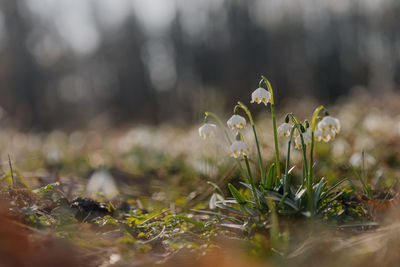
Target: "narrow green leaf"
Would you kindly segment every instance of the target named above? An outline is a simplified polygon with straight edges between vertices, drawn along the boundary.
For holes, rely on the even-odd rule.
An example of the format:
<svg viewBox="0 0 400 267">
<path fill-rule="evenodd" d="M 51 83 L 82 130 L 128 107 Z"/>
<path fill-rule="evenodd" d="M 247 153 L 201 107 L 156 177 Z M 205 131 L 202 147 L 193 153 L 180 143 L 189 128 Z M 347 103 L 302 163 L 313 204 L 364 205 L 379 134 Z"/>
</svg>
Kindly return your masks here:
<svg viewBox="0 0 400 267">
<path fill-rule="evenodd" d="M 242 205 L 246 203 L 246 201 L 242 196 L 238 190 L 231 184 L 229 182 L 228 187 L 232 195 L 236 200 L 238 204 Z"/>
<path fill-rule="evenodd" d="M 267 197 L 275 201 L 279 201 L 280 202 L 283 198 L 284 196 L 276 192 L 272 191 L 266 191 Z M 298 205 L 292 200 L 288 198 L 287 197 L 284 201 L 285 204 L 291 207 L 295 210 L 298 211 L 299 209 Z"/>
<path fill-rule="evenodd" d="M 367 198 L 372 198 L 372 196 L 371 187 L 369 185 L 364 179 L 358 172 L 359 171 L 355 170 L 353 167 L 351 168 L 354 173 L 360 181 L 364 190 L 365 194 L 369 197 Z"/>
<path fill-rule="evenodd" d="M 275 175 L 275 163 L 272 163 L 270 166 L 267 177 L 267 180 L 262 183 L 264 184 L 266 189 L 271 190 L 273 186 L 273 183 Z"/>
<path fill-rule="evenodd" d="M 220 226 L 223 227 L 229 228 L 237 230 L 245 231 L 247 229 L 242 225 L 235 224 L 221 223 Z"/>
<path fill-rule="evenodd" d="M 344 178 L 344 179 L 340 181 L 328 189 L 324 192 L 324 195 L 327 195 L 335 189 L 344 182 L 349 180 L 347 179 L 349 178 Z"/>
<path fill-rule="evenodd" d="M 241 211 L 239 210 L 224 204 L 220 203 L 217 202 L 216 205 L 218 208 L 228 210 L 231 212 L 235 213 L 236 214 L 245 215 L 246 213 L 245 211 Z"/>
<path fill-rule="evenodd" d="M 321 189 L 324 184 L 324 178 L 322 178 L 317 186 L 315 191 L 314 192 L 314 199 L 313 197 L 314 202 L 313 204 L 314 214 L 315 214 L 317 210 L 317 206 L 319 199 L 321 191 Z"/>
</svg>

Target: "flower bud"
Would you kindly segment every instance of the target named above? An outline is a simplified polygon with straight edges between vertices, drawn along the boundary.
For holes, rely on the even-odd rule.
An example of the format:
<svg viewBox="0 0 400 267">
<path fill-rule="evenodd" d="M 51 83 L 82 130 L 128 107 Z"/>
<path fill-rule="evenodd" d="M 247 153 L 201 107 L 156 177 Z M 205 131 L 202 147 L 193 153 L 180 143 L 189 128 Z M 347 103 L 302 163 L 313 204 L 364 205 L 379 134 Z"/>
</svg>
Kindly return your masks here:
<svg viewBox="0 0 400 267">
<path fill-rule="evenodd" d="M 289 123 L 290 118 L 288 113 L 285 118 L 285 123 Z"/>
</svg>

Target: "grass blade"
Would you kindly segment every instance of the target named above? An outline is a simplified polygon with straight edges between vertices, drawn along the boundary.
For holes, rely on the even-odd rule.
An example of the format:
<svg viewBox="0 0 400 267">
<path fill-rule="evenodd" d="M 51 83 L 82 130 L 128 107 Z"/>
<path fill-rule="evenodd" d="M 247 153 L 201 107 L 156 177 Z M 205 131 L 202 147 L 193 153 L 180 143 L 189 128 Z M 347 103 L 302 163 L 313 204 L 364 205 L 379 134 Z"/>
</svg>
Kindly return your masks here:
<svg viewBox="0 0 400 267">
<path fill-rule="evenodd" d="M 371 199 L 372 198 L 372 194 L 370 186 L 368 184 L 361 176 L 358 172 L 357 170 L 352 167 L 351 168 L 352 170 L 357 177 L 360 181 L 362 185 L 363 189 L 365 193 L 368 197 L 369 198 Z"/>
</svg>

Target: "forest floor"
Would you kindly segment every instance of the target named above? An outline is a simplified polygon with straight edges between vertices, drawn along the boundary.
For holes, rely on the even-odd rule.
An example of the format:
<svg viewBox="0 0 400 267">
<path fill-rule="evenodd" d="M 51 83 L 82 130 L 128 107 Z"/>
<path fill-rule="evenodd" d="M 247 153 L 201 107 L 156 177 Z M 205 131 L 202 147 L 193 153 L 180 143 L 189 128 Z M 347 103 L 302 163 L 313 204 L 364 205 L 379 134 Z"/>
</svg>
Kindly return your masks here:
<svg viewBox="0 0 400 267">
<path fill-rule="evenodd" d="M 273 205 L 280 208 L 254 217 L 238 212 L 239 208 L 233 203 L 228 183 L 234 185 L 245 196 L 251 193 L 241 185 L 241 176 L 221 134 L 212 139 L 202 140 L 198 135 L 198 127 L 175 127 L 166 125 L 158 127 L 140 126 L 101 130 L 86 130 L 70 132 L 55 131 L 48 133 L 24 133 L 11 129 L 4 129 L 0 132 L 1 162 L 2 174 L 0 192 L 0 266 L 151 266 L 155 265 L 176 266 L 324 266 L 396 266 L 400 260 L 400 219 L 398 202 L 400 198 L 398 183 L 400 176 L 400 96 L 394 94 L 377 97 L 354 94 L 328 109 L 340 119 L 343 128 L 332 143 L 317 143 L 315 154 L 315 176 L 318 181 L 324 177 L 328 187 L 344 181 L 332 190 L 330 199 L 318 204 L 321 209 L 311 218 L 300 212 L 292 212 L 279 201 Z M 265 162 L 274 162 L 271 122 L 265 113 L 256 118 Z M 290 165 L 294 166 L 292 178 L 294 190 L 301 176 L 301 153 L 293 150 Z M 304 119 L 312 113 L 310 102 L 302 101 L 288 105 L 284 108 L 298 110 L 298 116 Z M 361 165 L 349 160 L 357 153 L 364 155 Z M 255 161 L 249 160 L 256 178 L 260 176 Z M 250 159 L 257 159 L 256 152 L 252 149 Z M 279 112 L 278 121 L 283 122 L 284 114 Z M 281 150 L 285 150 L 285 142 L 280 140 Z"/>
</svg>

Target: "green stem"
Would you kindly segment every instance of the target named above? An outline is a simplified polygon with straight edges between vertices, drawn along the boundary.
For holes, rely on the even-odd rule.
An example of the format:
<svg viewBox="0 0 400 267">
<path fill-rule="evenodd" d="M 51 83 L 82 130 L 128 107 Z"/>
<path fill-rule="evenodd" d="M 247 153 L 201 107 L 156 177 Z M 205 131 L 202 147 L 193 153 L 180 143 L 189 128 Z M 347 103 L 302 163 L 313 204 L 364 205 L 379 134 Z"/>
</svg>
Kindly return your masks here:
<svg viewBox="0 0 400 267">
<path fill-rule="evenodd" d="M 304 181 L 307 180 L 307 176 L 308 170 L 307 171 L 308 165 L 307 160 L 306 149 L 306 145 L 305 145 L 303 136 L 300 132 L 301 143 L 302 143 L 303 160 L 303 171 L 302 188 L 304 185 Z"/>
<path fill-rule="evenodd" d="M 274 138 L 275 148 L 276 166 L 277 173 L 276 171 L 277 177 L 277 184 L 279 184 L 280 178 L 280 169 L 279 150 L 278 142 L 277 131 L 276 118 L 274 104 L 271 103 L 271 111 L 273 123 Z M 272 95 L 271 98 L 272 100 Z"/>
<path fill-rule="evenodd" d="M 205 112 L 205 116 L 210 116 L 214 118 L 220 126 L 224 133 L 229 146 L 232 145 L 232 142 L 227 131 L 225 126 L 220 119 L 215 113 L 209 112 Z M 239 159 L 236 159 L 236 162 L 239 168 L 240 172 L 246 183 L 249 183 L 249 179 L 246 174 L 241 164 Z"/>
<path fill-rule="evenodd" d="M 248 174 L 247 176 L 241 164 L 240 160 L 236 158 L 236 161 L 238 165 L 240 171 L 246 183 L 249 183 L 249 179 Z"/>
<path fill-rule="evenodd" d="M 310 212 L 312 219 L 314 215 L 313 208 L 313 186 L 314 182 L 313 161 L 313 157 L 315 141 L 314 133 L 316 129 L 318 116 L 319 112 L 324 108 L 322 105 L 315 109 L 315 110 L 312 117 L 311 124 L 311 144 L 310 153 L 309 172 L 307 182 L 308 205 L 308 208 Z"/>
<path fill-rule="evenodd" d="M 267 198 L 267 204 L 270 211 L 270 216 L 271 226 L 269 231 L 270 233 L 271 243 L 271 247 L 278 250 L 281 248 L 279 240 L 279 225 L 278 216 L 276 210 L 275 203 L 269 198 Z"/>
<path fill-rule="evenodd" d="M 307 180 L 308 170 L 308 166 L 306 152 L 306 147 L 301 129 L 301 123 L 293 113 L 289 113 L 291 114 L 288 114 L 291 118 L 295 125 L 294 125 L 297 129 L 300 135 L 301 142 L 302 146 L 303 158 L 303 172 L 302 183 L 302 187 L 304 187 L 305 180 Z"/>
<path fill-rule="evenodd" d="M 245 161 L 248 172 L 250 178 L 250 182 L 252 189 L 253 196 L 256 204 L 257 208 L 260 209 L 260 204 L 257 196 L 256 191 L 254 180 L 252 176 L 252 175 L 249 163 L 247 156 L 244 156 Z"/>
<path fill-rule="evenodd" d="M 287 181 L 289 166 L 290 157 L 291 145 L 293 137 L 294 131 L 296 128 L 297 127 L 293 126 L 290 132 L 288 144 L 288 147 L 286 159 L 285 176 L 283 182 L 284 182 L 283 187 L 284 185 L 284 193 L 287 193 L 289 188 Z"/>
<path fill-rule="evenodd" d="M 307 185 L 308 203 L 308 208 L 312 218 L 314 216 L 313 207 L 313 187 L 314 181 L 313 174 L 313 160 L 314 140 L 314 131 L 312 131 L 311 134 L 311 139 L 310 158 L 310 162 L 309 173 L 307 181 Z"/>
<path fill-rule="evenodd" d="M 232 142 L 226 130 L 226 127 L 225 126 L 216 114 L 211 112 L 205 112 L 205 116 L 207 117 L 210 116 L 214 118 L 220 126 L 224 133 L 227 141 L 231 146 Z"/>
<path fill-rule="evenodd" d="M 251 113 L 247 107 L 243 103 L 239 101 L 237 106 L 235 106 L 235 110 L 238 107 L 242 109 L 247 115 L 251 124 L 255 139 L 256 143 L 257 150 L 259 159 L 259 164 L 261 177 L 261 181 L 265 181 L 265 174 L 263 164 L 260 147 L 258 137 L 256 131 L 255 126 Z"/>
<path fill-rule="evenodd" d="M 308 167 L 306 163 L 303 161 L 302 177 L 302 181 L 301 188 L 305 188 L 307 176 L 309 174 L 306 171 L 306 167 Z"/>
<path fill-rule="evenodd" d="M 279 153 L 279 149 L 277 136 L 277 132 L 276 119 L 274 103 L 274 96 L 272 87 L 270 83 L 266 77 L 262 75 L 262 79 L 266 85 L 269 92 L 271 96 L 270 102 L 271 104 L 271 111 L 273 123 L 274 138 L 275 146 L 276 165 L 277 173 L 276 171 L 277 177 L 277 184 L 279 184 L 280 178 L 280 168 Z"/>
<path fill-rule="evenodd" d="M 265 173 L 263 167 L 263 163 L 261 154 L 260 150 L 259 143 L 255 127 L 254 123 L 252 126 L 252 127 L 256 143 L 258 153 L 259 161 L 261 176 L 261 181 L 265 181 Z"/>
</svg>

